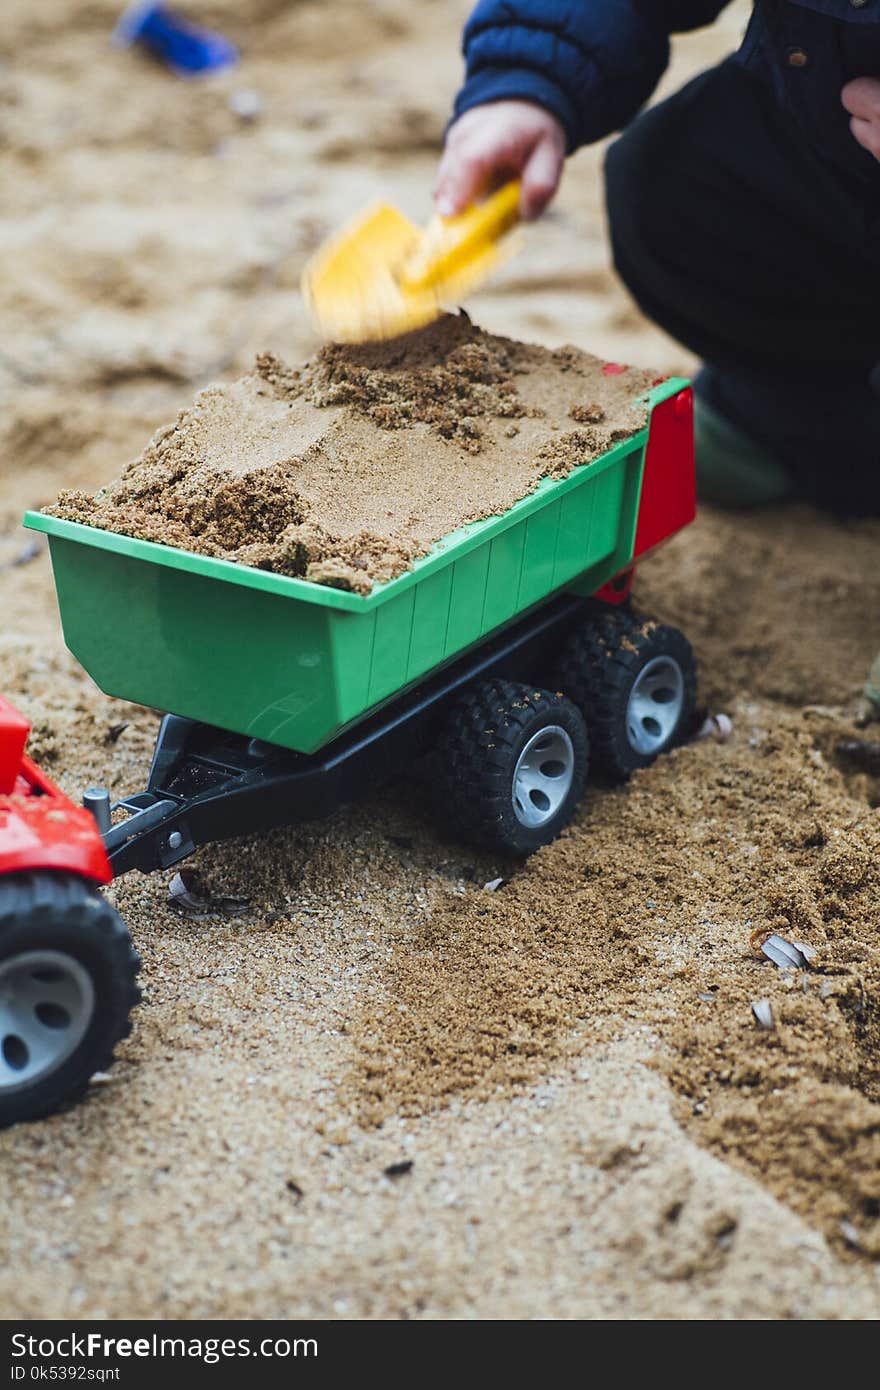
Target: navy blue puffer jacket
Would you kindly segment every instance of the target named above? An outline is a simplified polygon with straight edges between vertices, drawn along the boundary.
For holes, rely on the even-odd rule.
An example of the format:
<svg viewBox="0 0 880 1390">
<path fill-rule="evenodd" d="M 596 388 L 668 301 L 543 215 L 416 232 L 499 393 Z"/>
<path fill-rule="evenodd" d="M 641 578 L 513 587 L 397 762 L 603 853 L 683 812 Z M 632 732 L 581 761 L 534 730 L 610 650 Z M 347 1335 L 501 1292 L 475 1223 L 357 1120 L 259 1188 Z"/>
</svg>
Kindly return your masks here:
<svg viewBox="0 0 880 1390">
<path fill-rule="evenodd" d="M 480 103 L 513 98 L 536 101 L 554 113 L 566 129 L 569 151 L 624 127 L 653 91 L 669 60 L 669 34 L 698 28 L 711 23 L 730 0 L 479 0 L 464 30 L 466 81 L 455 102 L 455 116 Z M 807 135 L 830 159 L 875 176 L 880 166 L 854 142 L 840 99 L 841 87 L 854 76 L 880 76 L 880 0 L 756 0 L 751 23 L 736 60 L 759 75 L 773 90 L 780 104 L 795 115 Z"/>
</svg>

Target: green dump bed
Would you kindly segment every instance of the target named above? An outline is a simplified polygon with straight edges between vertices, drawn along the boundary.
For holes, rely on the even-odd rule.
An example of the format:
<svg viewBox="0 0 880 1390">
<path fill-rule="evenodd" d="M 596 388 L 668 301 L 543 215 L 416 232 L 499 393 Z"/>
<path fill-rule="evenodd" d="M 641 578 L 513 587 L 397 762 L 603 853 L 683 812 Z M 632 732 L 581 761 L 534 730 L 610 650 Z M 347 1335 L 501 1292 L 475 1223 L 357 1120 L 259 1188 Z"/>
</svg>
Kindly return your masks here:
<svg viewBox="0 0 880 1390">
<path fill-rule="evenodd" d="M 29 512 L 24 524 L 48 534 L 65 640 L 69 648 L 105 693 L 309 753 L 426 675 L 563 588 L 590 594 L 626 566 L 632 557 L 648 428 L 560 480 L 545 480 L 537 490 L 501 515 L 468 525 L 444 538 L 408 572 L 363 596 Z M 651 407 L 679 391 L 686 383 L 672 378 L 645 397 Z"/>
</svg>

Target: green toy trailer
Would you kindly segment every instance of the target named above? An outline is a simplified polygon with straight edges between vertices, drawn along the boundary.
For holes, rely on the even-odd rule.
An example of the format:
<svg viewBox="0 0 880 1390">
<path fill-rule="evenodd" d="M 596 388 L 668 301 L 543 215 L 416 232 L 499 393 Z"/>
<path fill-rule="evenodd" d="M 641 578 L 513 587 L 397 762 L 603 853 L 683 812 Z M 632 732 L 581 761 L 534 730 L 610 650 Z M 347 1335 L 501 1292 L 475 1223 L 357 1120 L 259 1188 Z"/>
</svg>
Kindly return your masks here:
<svg viewBox="0 0 880 1390">
<path fill-rule="evenodd" d="M 672 629 L 638 622 L 626 604 L 635 560 L 691 520 L 694 513 L 692 399 L 688 383 L 670 378 L 645 396 L 650 418 L 646 428 L 560 480 L 548 480 L 503 514 L 469 525 L 443 539 L 409 571 L 363 596 L 32 513 L 25 524 L 48 534 L 64 632 L 69 648 L 106 693 L 169 711 L 160 732 L 147 789 L 112 807 L 106 794 L 91 799 L 114 872 L 170 866 L 207 841 L 323 814 L 428 749 L 435 751 L 446 804 L 462 834 L 504 851 L 525 854 L 552 839 L 570 818 L 586 780 L 589 755 L 605 774 L 622 778 L 675 743 L 687 728 L 694 700 L 695 669 L 688 642 Z"/>
<path fill-rule="evenodd" d="M 322 815 L 430 751 L 444 807 L 458 833 L 500 851 L 526 855 L 556 836 L 573 814 L 591 763 L 609 778 L 623 779 L 684 737 L 692 719 L 696 673 L 689 644 L 677 630 L 637 619 L 627 604 L 634 562 L 691 520 L 694 510 L 692 399 L 687 383 L 671 380 L 651 391 L 649 425 L 600 458 L 542 486 L 507 512 L 449 535 L 407 573 L 363 597 L 29 513 L 26 524 L 48 533 L 65 636 L 72 651 L 107 693 L 165 709 L 146 789 L 112 806 L 105 790 L 85 792 L 83 809 L 72 806 L 24 755 L 25 721 L 0 700 L 0 1126 L 38 1117 L 78 1099 L 129 1027 L 138 961 L 121 920 L 97 890 L 115 874 L 171 866 L 206 842 Z"/>
</svg>

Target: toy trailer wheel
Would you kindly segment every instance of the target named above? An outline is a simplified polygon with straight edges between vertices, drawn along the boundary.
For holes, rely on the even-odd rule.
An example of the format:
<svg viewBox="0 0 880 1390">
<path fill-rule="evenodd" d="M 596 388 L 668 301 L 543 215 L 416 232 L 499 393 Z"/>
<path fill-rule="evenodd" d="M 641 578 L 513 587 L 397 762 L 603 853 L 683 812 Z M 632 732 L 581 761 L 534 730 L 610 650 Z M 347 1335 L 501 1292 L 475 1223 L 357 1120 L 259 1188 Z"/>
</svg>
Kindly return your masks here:
<svg viewBox="0 0 880 1390">
<path fill-rule="evenodd" d="M 695 706 L 697 668 L 691 645 L 678 629 L 641 618 L 628 610 L 604 608 L 568 638 L 554 673 L 558 687 L 582 710 L 587 722 L 594 765 L 609 781 L 625 781 L 635 770 L 647 766 L 681 741 L 688 732 Z"/>
<path fill-rule="evenodd" d="M 498 679 L 481 682 L 469 687 L 452 708 L 445 734 L 439 747 L 444 808 L 458 834 L 483 846 L 525 856 L 553 840 L 570 820 L 585 785 L 588 765 L 588 741 L 584 720 L 578 709 L 565 697 L 524 685 Z"/>
<path fill-rule="evenodd" d="M 96 890 L 75 875 L 37 872 L 0 877 L 0 1128 L 20 1121 L 38 1119 L 81 1098 L 93 1074 L 110 1066 L 116 1044 L 130 1032 L 129 1012 L 141 997 L 135 981 L 140 963 L 121 918 Z"/>
</svg>

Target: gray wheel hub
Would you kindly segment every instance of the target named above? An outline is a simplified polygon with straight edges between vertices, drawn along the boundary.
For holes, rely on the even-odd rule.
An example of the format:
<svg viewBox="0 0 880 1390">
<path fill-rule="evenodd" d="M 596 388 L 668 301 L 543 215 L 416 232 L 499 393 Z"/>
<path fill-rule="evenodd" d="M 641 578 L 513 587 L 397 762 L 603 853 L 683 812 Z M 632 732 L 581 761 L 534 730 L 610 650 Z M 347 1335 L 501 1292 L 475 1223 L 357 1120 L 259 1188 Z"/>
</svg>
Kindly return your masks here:
<svg viewBox="0 0 880 1390">
<path fill-rule="evenodd" d="M 80 962 L 66 952 L 51 950 L 36 950 L 19 954 L 0 963 L 0 1093 L 10 1093 L 33 1085 L 56 1070 L 73 1054 L 85 1036 L 94 1015 L 95 991 L 90 974 Z"/>
<path fill-rule="evenodd" d="M 650 756 L 660 752 L 666 747 L 676 731 L 682 712 L 685 696 L 684 675 L 678 662 L 672 657 L 663 655 L 654 658 L 646 663 L 635 680 L 627 703 L 626 718 L 627 737 L 633 749 L 641 755 Z"/>
<path fill-rule="evenodd" d="M 513 777 L 513 806 L 517 819 L 528 828 L 541 828 L 556 815 L 570 791 L 574 775 L 575 755 L 570 735 L 560 725 L 548 725 L 536 733 L 527 741 L 518 758 Z"/>
</svg>

